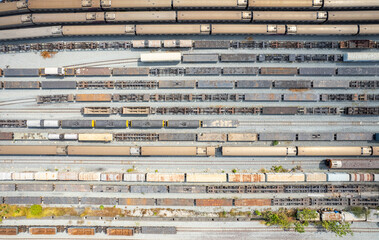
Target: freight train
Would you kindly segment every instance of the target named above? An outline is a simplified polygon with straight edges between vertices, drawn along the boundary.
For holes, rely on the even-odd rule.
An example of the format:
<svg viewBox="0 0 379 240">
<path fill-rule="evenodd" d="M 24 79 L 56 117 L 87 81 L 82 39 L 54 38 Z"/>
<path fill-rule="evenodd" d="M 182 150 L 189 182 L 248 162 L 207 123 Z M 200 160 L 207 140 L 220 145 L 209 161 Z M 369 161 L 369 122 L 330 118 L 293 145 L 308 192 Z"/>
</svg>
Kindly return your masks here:
<svg viewBox="0 0 379 240">
<path fill-rule="evenodd" d="M 39 25 L 74 24 L 125 23 L 127 22 L 134 23 L 165 22 L 175 23 L 198 22 L 243 22 L 247 23 L 282 22 L 288 23 L 293 22 L 327 23 L 338 22 L 372 22 L 379 21 L 379 11 L 303 11 L 233 11 L 130 11 L 128 12 L 92 12 L 82 13 L 78 12 L 74 13 L 35 13 L 0 17 L 0 28 L 4 29 L 8 28 L 25 27 Z"/>
<path fill-rule="evenodd" d="M 310 9 L 314 10 L 321 9 L 374 9 L 379 8 L 379 3 L 375 0 L 363 0 L 359 1 L 353 0 L 304 0 L 292 1 L 270 0 L 209 0 L 205 1 L 197 0 L 115 0 L 69 0 L 65 1 L 53 0 L 48 1 L 44 0 L 23 0 L 19 1 L 0 3 L 0 15 L 12 14 L 26 12 L 35 12 L 50 11 L 54 12 L 67 11 L 89 11 L 130 10 L 144 10 L 157 9 L 161 10 L 178 9 Z"/>
<path fill-rule="evenodd" d="M 143 141 L 187 141 L 210 142 L 244 142 L 267 141 L 372 141 L 374 140 L 379 141 L 379 134 L 365 133 L 306 133 L 259 133 L 259 134 L 250 132 L 238 133 L 150 133 L 92 133 L 50 133 L 42 132 L 36 133 L 14 132 L 0 132 L 0 140 L 17 141 L 46 141 L 50 140 L 55 141 L 59 140 L 66 141 L 95 142 L 130 141 L 128 142 Z M 136 120 L 135 122 L 137 126 L 131 126 L 131 128 L 160 128 L 165 125 L 159 120 L 142 121 Z M 108 128 L 125 128 L 125 120 L 121 125 L 107 125 Z M 195 126 L 181 127 L 184 128 L 195 128 L 198 126 L 194 125 Z M 75 125 L 73 128 L 81 127 Z M 110 124 L 111 120 L 107 123 Z"/>
<path fill-rule="evenodd" d="M 40 89 L 44 90 L 53 89 L 76 89 L 80 90 L 85 89 L 209 89 L 213 88 L 226 89 L 272 89 L 379 89 L 379 81 L 377 80 L 297 80 L 152 80 L 148 81 L 140 80 L 116 81 L 111 80 L 101 81 L 95 81 L 49 80 L 45 81 L 16 81 L 16 80 L 0 82 L 0 88 L 9 89 Z M 366 101 L 366 99 L 372 101 L 372 97 L 377 98 L 375 94 L 340 94 L 335 93 L 329 94 L 321 95 L 322 99 L 326 98 L 331 101 L 350 100 Z M 37 102 L 42 103 L 73 100 L 73 96 L 66 94 L 42 96 L 37 97 Z M 232 98 L 233 94 L 228 94 Z M 238 100 L 237 96 L 233 99 Z M 123 94 L 125 97 L 129 94 Z M 168 94 L 161 96 L 167 96 Z"/>
<path fill-rule="evenodd" d="M 301 157 L 320 156 L 379 156 L 379 146 L 312 146 L 268 147 L 256 147 L 248 146 L 244 147 L 226 146 L 219 147 L 209 146 L 185 146 L 181 147 L 175 146 L 122 146 L 113 145 L 111 146 L 103 145 L 18 145 L 0 145 L 0 155 L 24 155 L 69 156 L 215 156 L 216 152 L 221 152 L 221 156 L 226 157 L 247 157 L 270 156 L 297 156 Z"/>
<path fill-rule="evenodd" d="M 313 173 L 118 173 L 88 172 L 9 172 L 0 174 L 0 182 L 13 181 L 87 181 L 96 182 L 94 181 L 111 182 L 147 182 L 151 183 L 155 182 L 170 183 L 263 183 L 299 183 L 308 182 L 312 183 L 335 182 L 379 182 L 379 174 L 365 173 L 345 173 L 341 172 Z M 132 186 L 136 190 L 130 189 L 130 193 L 137 193 L 140 186 Z M 166 187 L 162 185 L 162 192 L 168 192 Z M 201 185 L 199 189 L 203 187 Z"/>
<path fill-rule="evenodd" d="M 372 35 L 379 34 L 379 24 L 374 24 L 326 25 L 283 25 L 243 24 L 157 24 L 147 25 L 71 25 L 27 28 L 0 30 L 0 41 L 35 38 L 52 37 L 62 37 L 108 35 L 136 36 L 153 35 L 253 35 L 257 34 L 270 35 Z"/>
<path fill-rule="evenodd" d="M 113 76 L 117 77 L 120 76 L 197 76 L 201 75 L 208 76 L 231 76 L 235 75 L 270 76 L 335 76 L 339 77 L 350 76 L 379 76 L 379 68 L 375 67 L 128 67 L 120 68 L 98 67 L 83 67 L 79 68 L 8 68 L 0 69 L 0 76 L 9 77 L 25 77 L 68 76 L 86 77 Z M 40 87 L 38 82 L 30 82 L 36 85 L 35 89 Z"/>
<path fill-rule="evenodd" d="M 262 49 L 272 48 L 276 49 L 280 48 L 291 49 L 301 49 L 299 48 L 312 49 L 318 48 L 327 49 L 372 49 L 379 48 L 379 44 L 375 41 L 369 40 L 357 40 L 335 41 L 263 41 L 241 40 L 134 40 L 130 41 L 114 41 L 110 42 L 98 41 L 89 41 L 85 42 L 81 41 L 32 43 L 12 44 L 6 44 L 0 45 L 0 53 L 23 52 L 46 51 L 97 50 L 122 50 L 148 48 L 157 49 L 163 48 L 174 49 L 188 49 L 192 48 L 197 49 Z"/>
</svg>

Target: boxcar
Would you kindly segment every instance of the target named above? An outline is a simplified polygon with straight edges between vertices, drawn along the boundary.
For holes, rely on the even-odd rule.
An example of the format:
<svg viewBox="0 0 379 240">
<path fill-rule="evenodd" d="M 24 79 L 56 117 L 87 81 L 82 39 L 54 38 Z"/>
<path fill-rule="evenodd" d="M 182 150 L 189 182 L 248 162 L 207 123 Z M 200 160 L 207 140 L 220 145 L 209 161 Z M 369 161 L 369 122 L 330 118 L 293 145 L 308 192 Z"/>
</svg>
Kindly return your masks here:
<svg viewBox="0 0 379 240">
<path fill-rule="evenodd" d="M 235 206 L 271 206 L 271 199 L 236 199 L 235 202 Z"/>
<path fill-rule="evenodd" d="M 157 206 L 194 206 L 194 199 L 190 199 L 176 198 L 164 198 L 162 199 L 158 198 L 157 201 Z"/>
<path fill-rule="evenodd" d="M 172 173 L 166 173 L 168 174 L 160 173 L 147 173 L 146 181 L 149 182 L 184 182 L 185 178 L 184 173 L 176 173 L 178 174 Z"/>
<path fill-rule="evenodd" d="M 233 200 L 231 199 L 196 199 L 195 202 L 196 202 L 196 206 L 204 207 L 211 206 L 233 206 Z"/>
<path fill-rule="evenodd" d="M 119 198 L 119 205 L 123 205 L 140 206 L 154 206 L 155 204 L 155 199 L 151 198 Z M 136 190 L 136 189 L 133 189 L 134 193 L 135 192 L 141 193 L 137 191 Z"/>
<path fill-rule="evenodd" d="M 118 236 L 133 236 L 134 232 L 134 229 L 132 228 L 107 228 L 107 235 Z"/>
<path fill-rule="evenodd" d="M 34 235 L 54 235 L 58 232 L 57 231 L 56 227 L 29 227 L 29 234 Z"/>
<path fill-rule="evenodd" d="M 95 235 L 95 228 L 81 227 L 70 227 L 67 229 L 67 233 L 70 235 Z"/>
<path fill-rule="evenodd" d="M 16 227 L 0 227 L 0 235 L 17 235 L 18 233 L 18 228 Z M 4 2 L 3 4 L 5 4 Z"/>
</svg>

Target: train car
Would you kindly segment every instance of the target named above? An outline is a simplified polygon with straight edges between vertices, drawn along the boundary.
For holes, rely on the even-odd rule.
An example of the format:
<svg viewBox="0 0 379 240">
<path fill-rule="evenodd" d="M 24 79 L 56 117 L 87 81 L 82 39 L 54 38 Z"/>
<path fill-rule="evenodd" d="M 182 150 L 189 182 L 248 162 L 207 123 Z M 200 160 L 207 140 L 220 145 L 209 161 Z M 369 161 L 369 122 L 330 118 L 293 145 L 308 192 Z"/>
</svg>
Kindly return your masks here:
<svg viewBox="0 0 379 240">
<path fill-rule="evenodd" d="M 106 156 L 125 156 L 136 155 L 140 155 L 140 147 L 115 146 L 68 146 L 67 149 L 67 153 L 68 155 L 89 156 L 93 155 Z"/>
<path fill-rule="evenodd" d="M 214 156 L 215 154 L 215 147 L 141 147 L 141 156 Z"/>
<path fill-rule="evenodd" d="M 162 173 L 147 173 L 146 180 L 148 182 L 184 182 L 185 180 L 185 175 L 184 173 L 180 173 L 174 174 L 176 173 L 166 173 L 168 174 Z"/>
<path fill-rule="evenodd" d="M 0 235 L 17 235 L 18 233 L 18 227 L 0 227 Z"/>
<path fill-rule="evenodd" d="M 50 26 L 52 27 L 48 27 L 26 28 L 17 29 L 1 30 L 0 33 L 0 41 L 23 39 L 51 37 L 57 37 L 62 36 L 62 30 L 61 26 Z"/>
<path fill-rule="evenodd" d="M 106 12 L 105 15 L 105 20 L 108 22 L 176 22 L 176 12 L 174 11 L 138 11 L 134 12 Z"/>
<path fill-rule="evenodd" d="M 228 136 L 228 142 L 251 142 L 258 141 L 258 134 L 252 133 L 229 133 Z"/>
<path fill-rule="evenodd" d="M 136 34 L 139 35 L 183 35 L 194 34 L 209 35 L 210 33 L 211 28 L 209 24 L 180 24 L 170 25 L 159 24 L 155 25 L 136 25 Z"/>
<path fill-rule="evenodd" d="M 96 120 L 95 124 L 96 128 L 128 128 L 129 122 L 128 120 Z"/>
<path fill-rule="evenodd" d="M 258 9 L 256 8 L 274 9 L 318 9 L 322 7 L 323 5 L 323 1 L 325 0 L 285 0 L 287 1 L 279 0 L 249 0 L 248 3 L 248 8 Z"/>
<path fill-rule="evenodd" d="M 364 9 L 377 8 L 379 7 L 379 2 L 375 0 L 364 0 L 360 1 L 350 0 L 323 0 L 323 7 L 328 9 L 329 8 L 348 8 L 355 9 L 360 8 Z"/>
<path fill-rule="evenodd" d="M 161 199 L 157 199 L 157 206 L 194 206 L 194 199 L 175 198 L 174 198 L 165 198 Z"/>
<path fill-rule="evenodd" d="M 131 121 L 130 122 L 130 128 L 163 128 L 165 124 L 165 122 L 161 120 L 133 120 Z"/>
<path fill-rule="evenodd" d="M 123 107 L 122 110 L 122 114 L 125 115 L 146 115 L 150 114 L 150 107 Z M 130 122 L 130 126 L 132 127 L 132 122 Z"/>
<path fill-rule="evenodd" d="M 191 40 L 163 40 L 163 44 L 164 48 L 192 48 L 193 46 L 193 41 Z"/>
<path fill-rule="evenodd" d="M 125 173 L 123 176 L 123 181 L 128 182 L 144 182 L 146 177 L 146 174 L 142 173 Z"/>
<path fill-rule="evenodd" d="M 205 1 L 199 0 L 172 0 L 173 8 L 205 8 L 203 9 L 210 8 L 246 8 L 247 4 L 247 0 L 209 0 Z"/>
<path fill-rule="evenodd" d="M 101 3 L 101 7 L 106 10 L 111 9 L 139 9 L 137 10 L 144 9 L 167 9 L 172 8 L 172 0 L 137 0 L 139 1 L 131 0 L 102 0 Z"/>
<path fill-rule="evenodd" d="M 121 173 L 101 173 L 100 177 L 100 181 L 112 182 L 116 181 L 119 182 L 123 180 L 123 174 Z"/>
<path fill-rule="evenodd" d="M 197 134 L 197 141 L 202 142 L 226 142 L 227 140 L 227 134 L 221 133 L 201 133 Z"/>
<path fill-rule="evenodd" d="M 59 181 L 78 181 L 79 179 L 79 173 L 75 172 L 58 172 L 57 179 Z"/>
<path fill-rule="evenodd" d="M 0 132 L 0 140 L 13 140 L 13 132 Z"/>
<path fill-rule="evenodd" d="M 4 81 L 4 88 L 7 89 L 39 89 L 40 87 L 40 82 L 38 81 Z"/>
<path fill-rule="evenodd" d="M 320 23 L 324 22 L 329 21 L 328 17 L 328 13 L 325 11 L 253 11 L 253 22 L 315 22 Z"/>
<path fill-rule="evenodd" d="M 134 229 L 132 228 L 107 228 L 107 235 L 112 236 L 133 236 L 134 232 Z"/>
<path fill-rule="evenodd" d="M 61 120 L 61 127 L 64 128 L 91 128 L 95 127 L 95 120 Z"/>
<path fill-rule="evenodd" d="M 53 81 L 49 80 L 51 81 L 41 81 L 41 88 L 44 89 L 76 89 L 77 87 L 77 82 L 75 81 L 61 81 L 63 80 L 57 81 Z"/>
<path fill-rule="evenodd" d="M 33 13 L 32 16 L 32 22 L 37 25 L 49 24 L 68 23 L 72 24 L 87 23 L 87 24 L 94 23 L 101 23 L 105 22 L 104 17 L 104 13 L 102 12 L 91 12 L 85 13 L 78 12 L 74 13 Z"/>
<path fill-rule="evenodd" d="M 9 146 L 5 145 L 1 145 L 3 146 L 0 146 L 0 155 L 66 155 L 65 148 L 64 146 L 46 146 L 40 145 L 36 146 L 30 145 L 13 145 Z"/>
<path fill-rule="evenodd" d="M 135 26 L 133 25 L 79 25 L 77 26 L 62 26 L 62 35 L 65 36 L 75 36 L 96 35 L 135 35 Z"/>
<path fill-rule="evenodd" d="M 151 198 L 119 198 L 119 205 L 136 206 L 154 206 L 155 204 L 155 199 Z M 139 191 L 138 193 L 140 193 Z"/>
<path fill-rule="evenodd" d="M 374 175 L 369 173 L 351 173 L 350 176 L 350 181 L 353 182 L 370 182 L 374 181 Z"/>
<path fill-rule="evenodd" d="M 233 206 L 233 204 L 232 199 L 196 199 L 195 202 L 196 202 L 196 206 L 202 207 L 206 207 L 223 206 Z"/>
<path fill-rule="evenodd" d="M 379 19 L 379 11 L 329 11 L 328 14 L 328 22 L 353 22 L 378 21 Z"/>
<path fill-rule="evenodd" d="M 368 156 L 372 155 L 372 148 L 370 147 L 357 147 L 351 146 L 347 147 L 343 147 L 337 146 L 339 147 L 297 147 L 298 151 L 297 155 L 300 156 Z"/>
<path fill-rule="evenodd" d="M 309 182 L 326 182 L 327 180 L 327 175 L 324 173 L 305 173 L 306 181 Z"/>
<path fill-rule="evenodd" d="M 271 199 L 235 199 L 235 206 L 272 206 Z"/>
<path fill-rule="evenodd" d="M 81 113 L 84 115 L 109 115 L 113 113 L 113 112 L 112 108 L 108 107 L 85 107 L 81 109 Z"/>
<path fill-rule="evenodd" d="M 266 182 L 305 182 L 305 177 L 304 173 L 266 173 Z"/>
<path fill-rule="evenodd" d="M 111 102 L 112 100 L 112 94 L 76 94 L 76 99 L 75 97 L 76 102 Z"/>
<path fill-rule="evenodd" d="M 296 147 L 222 147 L 222 156 L 296 156 Z"/>
<path fill-rule="evenodd" d="M 224 173 L 187 173 L 186 176 L 186 182 L 202 183 L 209 182 L 226 182 L 227 180 L 227 175 Z"/>
<path fill-rule="evenodd" d="M 38 172 L 34 173 L 34 179 L 38 181 L 54 181 L 58 180 L 58 173 L 56 172 Z"/>
<path fill-rule="evenodd" d="M 17 13 L 31 12 L 30 11 L 27 6 L 27 1 L 25 0 L 19 0 L 21 1 L 3 2 L 0 5 L 0 15 L 7 15 Z"/>
<path fill-rule="evenodd" d="M 296 75 L 298 74 L 298 70 L 297 68 L 287 67 L 286 68 L 282 67 L 283 68 L 275 67 L 261 67 L 260 70 L 260 74 L 263 75 Z"/>
<path fill-rule="evenodd" d="M 287 25 L 287 34 L 290 35 L 356 35 L 359 33 L 359 29 L 358 25 Z"/>
<path fill-rule="evenodd" d="M 0 29 L 7 28 L 21 27 L 25 27 L 33 25 L 32 19 L 32 15 L 30 14 L 25 14 L 21 15 L 14 15 L 10 16 L 0 17 Z M 1 6 L 1 2 L 0 4 Z"/>
<path fill-rule="evenodd" d="M 195 120 L 169 120 L 171 121 L 166 121 L 166 127 L 169 128 L 197 128 L 201 127 L 201 121 Z"/>
<path fill-rule="evenodd" d="M 55 235 L 57 232 L 57 228 L 55 227 L 29 227 L 29 234 L 34 235 Z"/>
<path fill-rule="evenodd" d="M 243 22 L 247 22 L 251 21 L 252 17 L 252 13 L 249 11 L 178 11 L 177 14 L 177 20 L 178 22 L 199 21 L 206 21 L 227 22 L 234 21 Z"/>
<path fill-rule="evenodd" d="M 159 141 L 196 141 L 196 135 L 198 134 L 192 133 L 158 133 Z"/>
<path fill-rule="evenodd" d="M 284 34 L 286 33 L 286 26 L 284 25 L 262 25 L 242 24 L 212 24 L 211 34 L 213 35 L 224 34 L 229 34 L 233 35 L 238 34 Z"/>
<path fill-rule="evenodd" d="M 326 159 L 326 164 L 329 168 L 334 169 L 379 169 L 379 159 Z"/>
<path fill-rule="evenodd" d="M 12 174 L 12 180 L 19 181 L 33 181 L 34 179 L 34 172 L 15 172 L 13 173 Z"/>
<path fill-rule="evenodd" d="M 100 181 L 101 179 L 101 173 L 99 172 L 80 172 L 78 176 L 79 181 Z"/>
<path fill-rule="evenodd" d="M 83 11 L 100 10 L 101 8 L 100 4 L 100 0 L 70 0 L 66 1 L 56 0 L 51 0 L 47 1 L 43 0 L 28 0 L 28 9 L 34 12 L 41 11 L 68 11 L 72 10 L 79 11 Z"/>
<path fill-rule="evenodd" d="M 150 71 L 150 69 L 146 67 L 131 67 L 127 68 L 113 68 L 112 72 L 113 74 L 113 76 L 145 76 L 149 75 Z"/>
<path fill-rule="evenodd" d="M 236 173 L 232 174 L 228 174 L 228 182 L 265 182 L 265 175 L 262 173 L 247 174 L 241 173 Z"/>
<path fill-rule="evenodd" d="M 95 235 L 95 228 L 85 227 L 70 227 L 68 228 L 67 229 L 67 233 L 70 235 Z"/>
<path fill-rule="evenodd" d="M 97 133 L 86 134 L 80 133 L 79 135 L 78 133 L 78 138 L 79 142 L 111 142 L 113 139 L 113 134 L 95 134 Z"/>
<path fill-rule="evenodd" d="M 368 35 L 379 34 L 379 24 L 373 24 L 369 25 L 359 25 L 359 35 Z"/>
</svg>

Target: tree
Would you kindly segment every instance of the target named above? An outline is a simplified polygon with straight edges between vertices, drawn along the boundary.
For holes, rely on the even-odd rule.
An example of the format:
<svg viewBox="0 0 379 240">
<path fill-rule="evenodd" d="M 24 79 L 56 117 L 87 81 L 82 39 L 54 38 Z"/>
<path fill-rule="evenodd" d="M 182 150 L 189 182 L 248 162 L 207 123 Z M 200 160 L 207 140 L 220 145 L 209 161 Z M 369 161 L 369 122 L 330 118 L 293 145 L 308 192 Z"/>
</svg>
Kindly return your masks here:
<svg viewBox="0 0 379 240">
<path fill-rule="evenodd" d="M 305 226 L 308 226 L 310 220 L 313 220 L 317 218 L 318 216 L 317 212 L 315 210 L 309 209 L 305 209 L 297 211 L 297 219 L 298 219 L 303 222 Z"/>
<path fill-rule="evenodd" d="M 42 206 L 40 205 L 33 205 L 30 207 L 30 211 L 31 215 L 36 216 L 38 216 L 42 214 Z"/>
<path fill-rule="evenodd" d="M 295 225 L 294 229 L 296 232 L 303 233 L 305 232 L 304 226 L 303 224 L 299 222 L 295 222 L 294 225 Z"/>
<path fill-rule="evenodd" d="M 270 211 L 267 211 L 262 214 L 266 222 L 266 225 L 270 226 L 273 225 L 277 225 L 283 229 L 287 229 L 286 230 L 291 228 L 291 223 L 289 218 L 284 212 L 280 212 L 274 213 Z"/>
<path fill-rule="evenodd" d="M 332 232 L 336 234 L 336 236 L 342 237 L 348 234 L 353 235 L 353 233 L 350 228 L 350 224 L 345 222 L 331 221 L 323 221 L 322 224 L 323 227 L 328 231 Z"/>
</svg>

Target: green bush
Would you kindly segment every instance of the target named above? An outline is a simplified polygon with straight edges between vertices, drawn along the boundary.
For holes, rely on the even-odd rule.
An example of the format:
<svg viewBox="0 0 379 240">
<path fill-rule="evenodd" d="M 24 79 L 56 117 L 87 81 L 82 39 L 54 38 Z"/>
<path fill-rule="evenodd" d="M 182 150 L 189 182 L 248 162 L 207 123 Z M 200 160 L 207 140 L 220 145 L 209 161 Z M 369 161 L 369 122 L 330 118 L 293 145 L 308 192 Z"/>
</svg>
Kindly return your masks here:
<svg viewBox="0 0 379 240">
<path fill-rule="evenodd" d="M 328 231 L 332 232 L 336 234 L 336 236 L 342 237 L 348 234 L 353 235 L 353 233 L 350 228 L 350 224 L 346 222 L 341 222 L 341 223 L 337 221 L 323 221 L 322 223 L 322 227 L 323 227 Z"/>
<path fill-rule="evenodd" d="M 237 172 L 237 169 L 232 169 L 232 172 L 235 173 Z"/>
<path fill-rule="evenodd" d="M 41 205 L 33 205 L 30 207 L 30 211 L 31 215 L 36 216 L 38 216 L 42 214 L 42 211 L 43 209 Z"/>
<path fill-rule="evenodd" d="M 291 223 L 289 218 L 284 212 L 280 212 L 274 213 L 270 211 L 268 211 L 264 213 L 263 216 L 266 222 L 266 225 L 270 226 L 273 225 L 277 225 L 281 228 L 287 230 L 291 228 Z"/>
<path fill-rule="evenodd" d="M 303 224 L 299 222 L 295 222 L 294 225 L 295 225 L 294 229 L 296 232 L 303 233 L 305 232 L 304 226 Z"/>
<path fill-rule="evenodd" d="M 275 140 L 276 141 L 272 141 L 272 146 L 275 146 L 279 144 L 279 142 Z"/>
<path fill-rule="evenodd" d="M 101 209 L 99 210 L 101 210 L 105 209 L 104 208 L 103 204 L 102 206 L 101 204 L 99 208 Z"/>
<path fill-rule="evenodd" d="M 255 210 L 254 213 L 255 215 L 260 216 L 263 214 L 258 210 Z"/>
<path fill-rule="evenodd" d="M 367 215 L 368 214 L 368 210 L 366 208 L 357 206 L 353 206 L 355 207 L 351 207 L 347 208 L 347 212 L 348 211 L 352 213 L 357 217 L 359 218 Z"/>
</svg>

